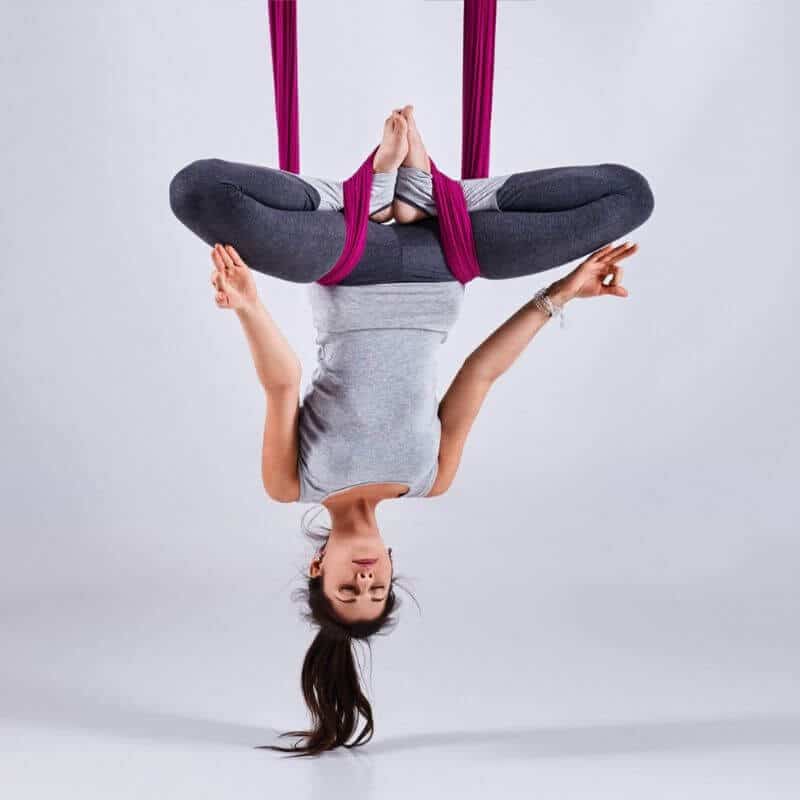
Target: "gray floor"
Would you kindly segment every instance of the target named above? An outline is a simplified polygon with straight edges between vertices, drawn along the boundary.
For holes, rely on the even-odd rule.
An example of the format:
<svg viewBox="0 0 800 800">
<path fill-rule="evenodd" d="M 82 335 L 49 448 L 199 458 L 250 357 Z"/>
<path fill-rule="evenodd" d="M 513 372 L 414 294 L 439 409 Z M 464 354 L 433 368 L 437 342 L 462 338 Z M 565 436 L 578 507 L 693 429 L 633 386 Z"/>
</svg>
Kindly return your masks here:
<svg viewBox="0 0 800 800">
<path fill-rule="evenodd" d="M 624 272 L 630 296 L 574 303 L 565 329 L 547 327 L 492 392 L 473 430 L 453 489 L 441 498 L 389 504 L 377 515 L 397 566 L 422 608 L 405 598 L 397 631 L 374 642 L 372 669 L 364 664 L 378 732 L 368 747 L 299 764 L 253 748 L 306 721 L 297 676 L 311 634 L 290 597 L 310 553 L 299 532 L 299 509 L 267 502 L 258 479 L 264 401 L 237 321 L 211 301 L 209 250 L 172 218 L 166 197 L 169 179 L 187 161 L 209 156 L 274 165 L 275 135 L 263 2 L 42 2 L 10 4 L 3 54 L 0 328 L 3 386 L 0 396 L 0 787 L 13 800 L 52 798 L 476 797 L 755 800 L 800 797 L 800 667 L 797 482 L 800 466 L 797 360 L 797 113 L 789 76 L 796 75 L 797 5 L 776 0 L 500 2 L 492 157 L 493 174 L 557 165 L 620 162 L 643 171 L 656 193 L 654 217 L 631 237 L 641 248 Z M 388 109 L 414 101 L 426 142 L 438 164 L 454 174 L 458 166 L 460 3 L 404 2 L 415 34 L 400 28 L 394 0 L 300 1 L 302 169 L 326 177 L 346 176 L 372 148 Z M 476 344 L 562 269 L 548 276 L 470 285 L 462 317 L 441 352 L 441 388 Z M 258 277 L 259 291 L 311 376 L 315 351 L 305 294 L 297 287 Z M 338 51 L 364 59 L 329 57 L 333 30 Z M 366 18 L 382 33 L 364 35 Z"/>
<path fill-rule="evenodd" d="M 275 741 L 276 731 L 302 722 L 303 715 L 289 663 L 301 656 L 271 642 L 269 616 L 261 607 L 266 596 L 253 574 L 238 585 L 202 585 L 182 599 L 143 583 L 140 603 L 115 605 L 113 590 L 98 596 L 64 596 L 57 608 L 41 609 L 35 599 L 4 638 L 2 751 L 4 779 L 16 787 L 14 797 L 261 797 L 281 791 L 293 797 L 405 797 L 414 792 L 423 796 L 483 797 L 499 791 L 508 797 L 795 798 L 800 784 L 800 714 L 797 710 L 797 652 L 781 651 L 774 629 L 791 623 L 789 610 L 776 609 L 769 625 L 747 617 L 745 607 L 691 609 L 697 598 L 679 599 L 671 612 L 646 589 L 596 590 L 593 597 L 563 594 L 555 587 L 540 587 L 531 597 L 541 612 L 525 633 L 527 661 L 519 663 L 520 648 L 487 636 L 498 648 L 481 656 L 462 644 L 463 625 L 441 635 L 409 608 L 394 636 L 375 644 L 371 694 L 376 706 L 377 733 L 372 743 L 360 751 L 337 753 L 313 763 L 294 763 L 253 747 Z M 413 671 L 410 653 L 435 652 Z M 464 665 L 448 667 L 447 650 Z"/>
</svg>

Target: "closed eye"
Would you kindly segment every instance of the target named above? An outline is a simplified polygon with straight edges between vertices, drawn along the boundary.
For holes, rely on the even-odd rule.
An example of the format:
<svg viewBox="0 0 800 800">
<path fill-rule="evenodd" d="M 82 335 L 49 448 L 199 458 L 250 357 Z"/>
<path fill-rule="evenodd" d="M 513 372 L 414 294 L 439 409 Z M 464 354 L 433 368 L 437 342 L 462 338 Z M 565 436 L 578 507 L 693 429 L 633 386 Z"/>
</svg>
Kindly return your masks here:
<svg viewBox="0 0 800 800">
<path fill-rule="evenodd" d="M 336 598 L 340 602 L 349 604 L 357 602 L 356 598 L 348 599 Z M 381 598 L 371 598 L 371 601 L 375 603 L 383 603 L 386 598 L 385 597 Z"/>
<path fill-rule="evenodd" d="M 338 588 L 339 593 L 350 595 L 357 595 L 354 597 L 348 597 L 348 599 L 336 598 L 343 603 L 355 603 L 357 597 L 361 594 L 354 585 L 343 585 Z M 382 603 L 386 600 L 385 596 L 377 598 L 372 595 L 371 602 Z M 371 587 L 370 592 L 386 589 L 385 585 L 379 585 L 377 586 Z"/>
</svg>

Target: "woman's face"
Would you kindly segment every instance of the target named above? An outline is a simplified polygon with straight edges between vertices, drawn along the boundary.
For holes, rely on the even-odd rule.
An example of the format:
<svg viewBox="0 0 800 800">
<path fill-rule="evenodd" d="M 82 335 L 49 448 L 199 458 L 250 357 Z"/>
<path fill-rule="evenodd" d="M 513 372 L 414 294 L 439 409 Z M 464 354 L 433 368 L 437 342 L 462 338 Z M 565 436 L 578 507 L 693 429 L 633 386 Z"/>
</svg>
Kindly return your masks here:
<svg viewBox="0 0 800 800">
<path fill-rule="evenodd" d="M 355 536 L 337 537 L 334 532 L 330 536 L 323 551 L 315 556 L 310 565 L 309 577 L 321 576 L 323 592 L 330 601 L 337 616 L 347 623 L 372 620 L 378 617 L 383 611 L 391 586 L 392 571 L 391 548 L 387 549 L 380 537 L 374 535 L 361 537 Z"/>
</svg>

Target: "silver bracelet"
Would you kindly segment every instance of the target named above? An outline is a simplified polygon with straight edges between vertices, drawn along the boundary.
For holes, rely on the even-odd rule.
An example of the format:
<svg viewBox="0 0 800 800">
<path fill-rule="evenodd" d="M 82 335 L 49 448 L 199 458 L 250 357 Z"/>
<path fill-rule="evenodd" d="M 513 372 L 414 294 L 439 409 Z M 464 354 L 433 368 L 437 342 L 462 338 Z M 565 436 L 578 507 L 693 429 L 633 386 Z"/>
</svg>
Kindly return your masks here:
<svg viewBox="0 0 800 800">
<path fill-rule="evenodd" d="M 557 315 L 560 319 L 560 328 L 566 327 L 563 307 L 554 303 L 547 293 L 549 287 L 543 287 L 535 293 L 532 299 L 535 307 L 545 313 L 550 317 Z"/>
</svg>

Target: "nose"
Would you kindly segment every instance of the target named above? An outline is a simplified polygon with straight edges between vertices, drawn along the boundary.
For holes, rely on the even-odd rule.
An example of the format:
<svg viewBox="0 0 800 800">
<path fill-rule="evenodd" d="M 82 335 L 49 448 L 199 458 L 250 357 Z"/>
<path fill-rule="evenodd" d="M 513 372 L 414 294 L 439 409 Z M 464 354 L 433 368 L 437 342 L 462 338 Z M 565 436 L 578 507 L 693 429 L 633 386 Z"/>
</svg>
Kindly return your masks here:
<svg viewBox="0 0 800 800">
<path fill-rule="evenodd" d="M 360 584 L 367 584 L 371 582 L 373 578 L 373 573 L 372 569 L 368 568 L 362 568 L 358 570 L 356 578 Z"/>
</svg>

